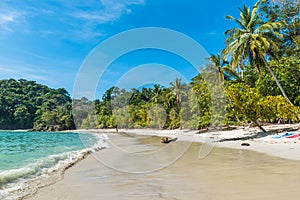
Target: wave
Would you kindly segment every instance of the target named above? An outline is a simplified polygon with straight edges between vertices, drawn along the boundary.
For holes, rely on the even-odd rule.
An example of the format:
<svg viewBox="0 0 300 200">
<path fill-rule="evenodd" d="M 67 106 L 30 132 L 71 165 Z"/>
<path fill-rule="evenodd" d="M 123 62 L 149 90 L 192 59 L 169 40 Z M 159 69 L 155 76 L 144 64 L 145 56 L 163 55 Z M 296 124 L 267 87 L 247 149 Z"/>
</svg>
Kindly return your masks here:
<svg viewBox="0 0 300 200">
<path fill-rule="evenodd" d="M 9 200 L 18 199 L 22 197 L 27 196 L 36 192 L 38 188 L 55 183 L 62 178 L 62 175 L 65 170 L 79 161 L 85 157 L 88 154 L 108 147 L 106 141 L 108 138 L 106 134 L 99 135 L 95 135 L 97 138 L 97 142 L 91 147 L 81 150 L 62 153 L 49 156 L 38 160 L 34 163 L 28 164 L 27 166 L 17 169 L 7 170 L 0 172 L 0 199 L 4 199 Z"/>
</svg>

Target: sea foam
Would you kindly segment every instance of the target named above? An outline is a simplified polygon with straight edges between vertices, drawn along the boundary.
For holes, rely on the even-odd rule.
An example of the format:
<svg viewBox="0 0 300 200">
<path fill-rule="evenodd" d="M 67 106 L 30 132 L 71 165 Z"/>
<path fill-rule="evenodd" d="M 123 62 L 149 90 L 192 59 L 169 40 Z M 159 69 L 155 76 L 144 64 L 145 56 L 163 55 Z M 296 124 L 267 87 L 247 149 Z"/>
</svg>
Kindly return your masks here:
<svg viewBox="0 0 300 200">
<path fill-rule="evenodd" d="M 108 136 L 105 134 L 93 134 L 93 136 L 97 138 L 96 142 L 92 146 L 88 147 L 84 144 L 86 148 L 80 150 L 60 153 L 51 155 L 41 158 L 40 158 L 33 163 L 28 164 L 25 166 L 15 169 L 0 171 L 0 199 L 11 200 L 18 199 L 22 197 L 27 196 L 36 192 L 38 188 L 48 185 L 52 184 L 61 179 L 63 171 L 69 167 L 80 160 L 86 155 L 92 152 L 94 152 L 108 147 L 106 140 L 108 140 Z"/>
</svg>

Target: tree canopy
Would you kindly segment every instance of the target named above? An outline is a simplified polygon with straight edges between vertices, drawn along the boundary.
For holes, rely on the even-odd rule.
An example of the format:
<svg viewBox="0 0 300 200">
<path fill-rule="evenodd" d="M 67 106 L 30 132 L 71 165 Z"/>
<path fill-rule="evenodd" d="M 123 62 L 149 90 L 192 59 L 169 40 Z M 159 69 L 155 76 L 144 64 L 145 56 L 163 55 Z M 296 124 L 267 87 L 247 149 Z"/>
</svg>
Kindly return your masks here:
<svg viewBox="0 0 300 200">
<path fill-rule="evenodd" d="M 62 88 L 56 89 L 52 89 L 44 85 L 39 84 L 34 81 L 28 81 L 24 79 L 17 80 L 13 79 L 7 80 L 0 80 L 0 129 L 25 129 L 46 130 L 55 130 L 72 129 L 74 126 L 71 110 L 71 99 L 67 91 Z"/>
</svg>

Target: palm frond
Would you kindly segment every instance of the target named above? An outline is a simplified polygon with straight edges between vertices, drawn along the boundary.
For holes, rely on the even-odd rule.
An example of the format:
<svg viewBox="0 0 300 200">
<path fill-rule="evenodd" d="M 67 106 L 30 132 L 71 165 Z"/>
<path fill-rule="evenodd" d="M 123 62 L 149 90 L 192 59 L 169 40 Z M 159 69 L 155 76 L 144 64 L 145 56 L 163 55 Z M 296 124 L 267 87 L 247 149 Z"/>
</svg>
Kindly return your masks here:
<svg viewBox="0 0 300 200">
<path fill-rule="evenodd" d="M 224 18 L 237 22 L 235 23 L 239 24 L 240 27 L 244 27 L 243 23 L 239 20 L 230 15 L 228 15 Z"/>
<path fill-rule="evenodd" d="M 261 1 L 258 1 L 253 7 L 251 14 L 251 18 L 249 22 L 249 24 L 252 24 L 255 19 L 257 18 L 257 14 L 259 6 L 261 3 Z"/>
</svg>

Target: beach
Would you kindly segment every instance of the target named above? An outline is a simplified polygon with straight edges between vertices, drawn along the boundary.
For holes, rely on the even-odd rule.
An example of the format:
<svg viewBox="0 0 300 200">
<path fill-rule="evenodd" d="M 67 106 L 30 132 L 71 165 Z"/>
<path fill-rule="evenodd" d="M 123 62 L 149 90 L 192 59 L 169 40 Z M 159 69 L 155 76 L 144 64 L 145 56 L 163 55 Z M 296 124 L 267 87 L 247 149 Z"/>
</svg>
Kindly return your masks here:
<svg viewBox="0 0 300 200">
<path fill-rule="evenodd" d="M 267 136 L 255 139 L 219 142 L 215 143 L 214 141 L 228 138 L 246 136 L 255 132 L 254 129 L 244 130 L 237 130 L 198 134 L 194 131 L 182 130 L 124 130 L 120 129 L 118 135 L 115 130 L 80 130 L 81 132 L 104 133 L 108 135 L 108 148 L 91 154 L 78 163 L 66 170 L 61 181 L 47 187 L 42 188 L 34 195 L 27 198 L 32 200 L 63 199 L 162 199 L 292 199 L 298 199 L 300 182 L 299 141 L 295 139 L 290 140 L 284 139 L 274 140 Z M 161 144 L 158 136 L 178 137 L 177 141 L 167 144 Z M 241 146 L 241 143 L 249 143 L 251 146 Z M 206 140 L 207 144 L 199 143 Z"/>
<path fill-rule="evenodd" d="M 246 149 L 282 158 L 294 160 L 300 160 L 300 137 L 292 138 L 287 138 L 283 137 L 279 138 L 273 138 L 274 136 L 283 135 L 286 133 L 291 132 L 300 133 L 300 131 L 285 131 L 290 129 L 295 130 L 300 129 L 300 124 L 278 124 L 265 126 L 264 127 L 268 133 L 263 133 L 258 127 L 237 127 L 236 129 L 225 131 L 215 131 L 199 134 L 199 130 L 182 130 L 178 129 L 174 130 L 166 130 L 144 129 L 119 129 L 118 132 L 138 135 L 166 137 L 174 138 L 178 138 L 178 141 L 198 142 L 208 144 L 204 146 L 210 151 L 213 147 L 223 147 L 237 149 Z M 91 129 L 87 130 L 82 129 L 75 132 L 106 133 L 116 132 L 116 129 L 105 129 L 101 130 L 97 129 Z M 241 146 L 242 143 L 248 143 L 250 146 Z M 207 153 L 204 148 L 203 153 L 208 154 Z"/>
<path fill-rule="evenodd" d="M 100 0 L 76 1 L 64 0 L 54 1 L 23 0 L 16 1 L 0 0 L 0 200 L 194 200 L 265 200 L 300 199 L 300 39 L 299 0 L 197 1 L 169 0 Z"/>
</svg>

